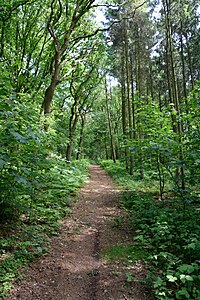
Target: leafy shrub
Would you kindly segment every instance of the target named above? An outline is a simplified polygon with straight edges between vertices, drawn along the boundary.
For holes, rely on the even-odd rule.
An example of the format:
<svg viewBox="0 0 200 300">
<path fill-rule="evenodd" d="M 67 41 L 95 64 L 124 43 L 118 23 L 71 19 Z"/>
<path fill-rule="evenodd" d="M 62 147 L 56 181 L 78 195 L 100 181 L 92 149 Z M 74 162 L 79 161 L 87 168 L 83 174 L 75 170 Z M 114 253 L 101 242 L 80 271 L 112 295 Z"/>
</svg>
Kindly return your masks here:
<svg viewBox="0 0 200 300">
<path fill-rule="evenodd" d="M 130 220 L 132 229 L 135 234 L 135 238 L 136 246 L 141 247 L 147 250 L 148 256 L 145 261 L 149 269 L 148 275 L 144 280 L 154 291 L 155 297 L 160 300 L 187 299 L 200 299 L 200 212 L 197 206 L 193 202 L 189 201 L 182 205 L 182 200 L 173 193 L 160 202 L 157 196 L 159 192 L 155 190 L 156 185 L 154 180 L 150 189 L 147 183 L 148 179 L 138 181 L 135 176 L 131 177 L 123 172 L 111 162 L 101 163 L 109 172 L 126 190 L 128 185 L 128 191 L 124 191 L 122 197 L 122 201 L 124 208 L 128 210 L 130 214 Z"/>
<path fill-rule="evenodd" d="M 22 206 L 18 210 L 18 219 L 7 219 L 6 223 L 2 224 L 1 230 L 0 249 L 0 280 L 1 284 L 0 293 L 0 298 L 5 296 L 11 288 L 13 280 L 20 278 L 22 273 L 21 269 L 30 261 L 48 251 L 50 237 L 57 234 L 60 226 L 59 222 L 65 215 L 71 212 L 71 198 L 75 195 L 77 190 L 87 180 L 87 173 L 88 161 L 79 161 L 66 164 L 64 160 L 53 155 L 47 159 L 48 167 L 42 174 L 42 184 L 38 187 L 37 192 L 31 197 L 25 193 L 26 189 L 22 190 L 21 194 L 15 195 L 16 200 L 13 204 L 13 213 L 16 212 L 16 202 Z"/>
</svg>

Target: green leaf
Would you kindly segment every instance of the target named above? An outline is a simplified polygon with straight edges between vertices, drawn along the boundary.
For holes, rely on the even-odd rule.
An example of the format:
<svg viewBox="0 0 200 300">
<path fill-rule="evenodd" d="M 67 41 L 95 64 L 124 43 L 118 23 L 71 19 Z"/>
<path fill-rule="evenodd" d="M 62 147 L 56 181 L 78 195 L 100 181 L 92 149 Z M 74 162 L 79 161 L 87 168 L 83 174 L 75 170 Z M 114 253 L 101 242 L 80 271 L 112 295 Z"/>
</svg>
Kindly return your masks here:
<svg viewBox="0 0 200 300">
<path fill-rule="evenodd" d="M 158 295 L 161 296 L 166 296 L 166 294 L 163 290 L 162 292 L 159 292 Z"/>
<path fill-rule="evenodd" d="M 181 274 L 180 276 L 180 280 L 184 283 L 187 281 L 193 281 L 193 278 L 189 275 Z"/>
<path fill-rule="evenodd" d="M 42 247 L 37 247 L 37 251 L 40 253 L 44 252 L 43 251 Z"/>
<path fill-rule="evenodd" d="M 133 281 L 134 277 L 134 275 L 129 273 L 126 273 L 126 278 L 127 282 L 131 283 Z"/>
<path fill-rule="evenodd" d="M 176 296 L 179 300 L 179 296 L 183 296 L 187 299 L 190 299 L 190 296 L 186 289 L 187 288 L 183 288 L 183 289 L 179 291 L 176 293 Z"/>
<path fill-rule="evenodd" d="M 0 160 L 0 168 L 1 170 L 6 163 L 7 162 L 1 159 Z"/>
<path fill-rule="evenodd" d="M 165 276 L 168 278 L 168 281 L 173 282 L 175 282 L 178 278 L 174 276 L 170 275 Z"/>
<path fill-rule="evenodd" d="M 155 283 L 154 284 L 154 288 L 155 288 L 165 285 L 164 281 L 159 277 L 157 277 Z"/>
<path fill-rule="evenodd" d="M 181 265 L 178 269 L 182 272 L 187 272 L 189 274 L 193 272 L 194 270 L 194 266 L 188 264 L 185 264 Z"/>
<path fill-rule="evenodd" d="M 17 132 L 10 132 L 17 140 L 23 143 L 27 144 L 28 143 L 28 139 L 27 139 Z"/>
<path fill-rule="evenodd" d="M 20 183 L 27 184 L 27 183 L 26 179 L 22 176 L 17 176 L 15 177 L 17 182 Z"/>
</svg>

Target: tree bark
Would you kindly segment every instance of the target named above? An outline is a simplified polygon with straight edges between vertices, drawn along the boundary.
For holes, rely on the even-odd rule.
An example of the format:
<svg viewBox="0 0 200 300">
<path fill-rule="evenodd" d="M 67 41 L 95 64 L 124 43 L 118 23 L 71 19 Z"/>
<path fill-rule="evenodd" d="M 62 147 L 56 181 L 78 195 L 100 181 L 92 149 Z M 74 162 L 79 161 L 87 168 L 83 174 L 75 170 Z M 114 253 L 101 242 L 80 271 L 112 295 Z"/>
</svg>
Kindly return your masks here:
<svg viewBox="0 0 200 300">
<path fill-rule="evenodd" d="M 86 116 L 85 112 L 82 116 L 81 114 L 81 126 L 80 135 L 78 143 L 78 149 L 77 156 L 77 160 L 79 160 L 82 152 L 83 137 L 84 131 L 84 129 Z"/>
<path fill-rule="evenodd" d="M 116 159 L 115 144 L 113 132 L 112 127 L 112 123 L 110 113 L 109 106 L 108 101 L 109 103 L 108 95 L 107 82 L 105 78 L 105 92 L 106 108 L 108 121 L 109 127 L 110 138 L 111 144 L 111 151 L 113 162 L 116 163 Z"/>
<path fill-rule="evenodd" d="M 133 59 L 134 58 L 130 57 L 130 67 L 131 65 L 130 71 L 131 69 L 130 73 L 131 87 L 131 94 L 132 110 L 132 115 L 133 131 L 133 139 L 137 138 L 136 137 L 136 125 L 135 121 L 136 123 L 135 110 L 135 99 L 134 86 L 134 82 L 133 71 L 134 73 L 133 66 Z"/>
<path fill-rule="evenodd" d="M 129 55 L 128 42 L 128 38 L 126 24 L 125 22 L 125 57 L 126 75 L 126 84 L 127 96 L 128 112 L 129 130 L 129 137 L 131 144 L 133 141 L 133 115 L 131 102 L 130 95 L 130 76 L 129 59 Z M 134 158 L 130 150 L 129 152 L 130 156 L 130 165 L 129 169 L 130 175 L 133 175 L 134 173 Z"/>
<path fill-rule="evenodd" d="M 57 52 L 55 56 L 54 63 L 54 68 L 52 76 L 50 85 L 49 86 L 46 90 L 42 106 L 42 109 L 44 113 L 44 115 L 47 115 L 51 113 L 51 105 L 52 101 L 56 88 L 56 87 L 59 83 L 59 79 L 60 69 L 61 65 L 60 64 L 61 57 L 59 52 Z"/>
<path fill-rule="evenodd" d="M 124 54 L 124 50 L 122 47 L 121 58 L 121 90 L 122 108 L 122 128 L 123 138 L 123 142 L 125 146 L 124 149 L 125 149 L 124 152 L 126 168 L 128 171 L 127 149 L 126 145 L 127 143 L 126 139 L 127 137 L 126 128 L 127 124 L 126 115 L 126 96 L 125 79 L 125 61 Z"/>
<path fill-rule="evenodd" d="M 91 8 L 94 0 L 90 0 L 82 1 L 75 1 L 74 9 L 71 16 L 68 12 L 68 1 L 66 4 L 64 9 L 59 1 L 60 6 L 58 15 L 55 14 L 54 7 L 54 0 L 52 0 L 50 5 L 51 9 L 49 18 L 47 24 L 48 31 L 50 35 L 53 42 L 55 53 L 52 65 L 51 78 L 51 82 L 47 89 L 45 93 L 44 98 L 42 105 L 42 113 L 43 111 L 45 116 L 51 113 L 51 105 L 52 101 L 56 88 L 60 81 L 60 72 L 62 65 L 62 61 L 63 57 L 67 50 L 69 45 L 71 36 L 75 29 L 78 25 L 80 20 Z M 66 32 L 65 32 L 59 36 L 56 35 L 56 30 L 54 30 L 55 25 L 57 25 L 61 17 L 67 18 L 67 23 L 69 18 L 69 26 Z M 86 34 L 82 36 L 73 39 L 74 43 L 78 42 L 81 39 L 86 38 L 91 36 L 89 35 Z M 96 34 L 96 31 L 90 35 L 92 36 Z"/>
<path fill-rule="evenodd" d="M 189 66 L 191 81 L 191 86 L 193 90 L 195 85 L 194 78 L 194 74 L 192 62 L 192 58 L 190 50 L 190 44 L 188 39 L 188 35 L 186 32 L 185 36 L 187 49 L 188 58 Z"/>
<path fill-rule="evenodd" d="M 141 51 L 140 46 L 140 38 L 138 25 L 136 24 L 135 29 L 136 39 L 135 48 L 135 52 L 136 72 L 136 93 L 138 104 L 138 113 L 137 126 L 138 130 L 137 135 L 138 139 L 139 151 L 139 155 L 140 171 L 141 179 L 145 178 L 144 177 L 143 158 L 141 148 L 142 135 L 141 122 L 140 108 L 142 104 L 141 102 L 142 100 L 142 94 L 141 87 L 142 83 L 141 72 L 141 59 L 140 55 Z"/>
<path fill-rule="evenodd" d="M 177 140 L 180 144 L 179 151 L 179 157 L 182 162 L 183 158 L 183 149 L 181 143 L 182 145 L 182 137 L 181 137 L 183 130 L 182 122 L 180 120 L 181 113 L 180 108 L 180 103 L 178 89 L 177 78 L 174 60 L 174 52 L 173 41 L 172 32 L 171 11 L 171 4 L 170 0 L 164 0 L 164 6 L 166 22 L 167 42 L 167 50 L 169 62 L 170 62 L 168 72 L 168 77 L 170 88 L 172 92 L 172 102 L 176 111 L 176 115 L 171 113 L 172 117 L 172 122 L 173 130 L 177 135 Z M 181 185 L 182 190 L 185 190 L 185 174 L 183 167 L 181 166 L 182 167 L 177 167 L 176 173 L 177 183 Z"/>
<path fill-rule="evenodd" d="M 71 113 L 69 125 L 69 138 L 66 151 L 66 160 L 67 162 L 71 161 L 72 147 L 73 147 L 74 137 L 75 132 L 79 117 L 79 115 L 77 111 L 77 100 L 76 100 L 71 109 Z"/>
</svg>

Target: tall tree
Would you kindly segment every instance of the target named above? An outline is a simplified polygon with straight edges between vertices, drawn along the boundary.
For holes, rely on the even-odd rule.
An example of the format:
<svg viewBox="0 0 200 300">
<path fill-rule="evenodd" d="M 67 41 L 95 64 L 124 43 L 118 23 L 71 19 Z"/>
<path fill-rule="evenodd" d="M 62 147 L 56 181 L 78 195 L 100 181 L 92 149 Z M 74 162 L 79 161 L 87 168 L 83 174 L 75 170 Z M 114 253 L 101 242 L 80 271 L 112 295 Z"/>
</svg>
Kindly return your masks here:
<svg viewBox="0 0 200 300">
<path fill-rule="evenodd" d="M 99 80 L 100 76 L 98 70 L 100 59 L 97 55 L 101 53 L 98 51 L 102 48 L 97 45 L 94 44 L 90 49 L 91 50 L 86 49 L 88 55 L 84 55 L 79 61 L 75 60 L 74 65 L 73 63 L 70 81 L 70 88 L 69 86 L 72 101 L 71 106 L 71 110 L 69 124 L 69 132 L 68 143 L 66 153 L 66 160 L 70 162 L 76 128 L 80 117 L 80 115 L 84 115 L 86 111 L 92 107 L 95 100 L 94 92 Z"/>
<path fill-rule="evenodd" d="M 88 24 L 89 18 L 87 18 L 87 25 L 86 23 L 86 19 L 84 19 L 88 12 L 90 11 L 95 0 L 86 0 L 82 1 L 76 0 L 70 4 L 65 2 L 61 0 L 52 0 L 50 12 L 47 23 L 47 28 L 52 40 L 54 51 L 50 67 L 51 78 L 49 86 L 47 87 L 42 105 L 43 111 L 45 115 L 51 113 L 51 105 L 52 101 L 56 88 L 59 83 L 63 81 L 66 75 L 63 71 L 64 67 L 66 63 L 69 59 L 68 52 L 70 48 L 78 44 L 81 40 L 90 36 L 96 33 L 96 32 L 91 33 L 91 28 Z"/>
<path fill-rule="evenodd" d="M 105 78 L 105 95 L 106 109 L 108 121 L 110 137 L 111 144 L 111 148 L 112 158 L 114 162 L 115 164 L 116 162 L 116 155 L 115 146 L 114 135 L 112 126 L 112 122 L 110 113 L 109 102 L 109 97 L 108 90 L 107 81 Z"/>
</svg>

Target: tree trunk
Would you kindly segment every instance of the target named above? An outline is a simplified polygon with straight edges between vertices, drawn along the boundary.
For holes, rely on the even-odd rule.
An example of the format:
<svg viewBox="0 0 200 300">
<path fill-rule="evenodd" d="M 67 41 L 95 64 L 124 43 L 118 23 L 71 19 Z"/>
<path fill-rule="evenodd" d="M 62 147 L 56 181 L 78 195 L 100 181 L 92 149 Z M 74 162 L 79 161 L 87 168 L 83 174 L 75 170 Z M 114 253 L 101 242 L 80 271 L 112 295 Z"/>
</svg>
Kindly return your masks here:
<svg viewBox="0 0 200 300">
<path fill-rule="evenodd" d="M 107 143 L 107 134 L 105 131 L 105 148 L 106 160 L 110 159 L 109 158 L 108 148 Z"/>
<path fill-rule="evenodd" d="M 183 36 L 181 31 L 180 37 L 181 51 L 181 56 L 182 68 L 182 72 L 183 88 L 183 96 L 185 100 L 186 102 L 187 100 L 187 91 L 186 82 L 185 67 L 184 49 L 183 42 Z M 182 28 L 182 21 L 181 23 L 181 30 Z M 186 108 L 187 110 L 187 107 Z"/>
<path fill-rule="evenodd" d="M 135 30 L 136 35 L 135 52 L 136 72 L 136 92 L 138 104 L 138 113 L 137 126 L 138 130 L 137 135 L 138 139 L 139 151 L 139 157 L 140 171 L 141 179 L 144 179 L 143 158 L 141 148 L 142 135 L 141 122 L 141 118 L 140 113 L 139 111 L 142 103 L 140 102 L 142 101 L 141 96 L 142 96 L 141 87 L 142 80 L 141 75 L 141 62 L 140 51 L 141 53 L 140 44 L 140 39 L 138 26 L 136 23 Z"/>
<path fill-rule="evenodd" d="M 112 123 L 110 113 L 108 101 L 109 101 L 108 96 L 107 82 L 105 78 L 105 93 L 106 107 L 108 122 L 109 126 L 109 130 L 111 143 L 111 151 L 113 162 L 116 163 L 116 158 L 115 145 L 113 133 L 112 127 Z"/>
<path fill-rule="evenodd" d="M 69 126 L 69 139 L 66 152 L 66 160 L 68 163 L 71 159 L 72 149 L 74 140 L 74 136 L 77 124 L 79 118 L 79 114 L 76 112 L 76 108 L 77 102 L 76 100 L 73 106 L 72 106 L 70 119 Z"/>
<path fill-rule="evenodd" d="M 122 108 L 122 128 L 123 138 L 123 142 L 125 146 L 124 148 L 125 162 L 127 171 L 128 169 L 127 151 L 126 142 L 127 144 L 126 137 L 126 128 L 127 124 L 126 117 L 126 96 L 125 79 L 125 64 L 124 53 L 124 49 L 122 49 L 121 56 L 121 90 Z"/>
<path fill-rule="evenodd" d="M 192 62 L 192 58 L 190 50 L 190 44 L 188 39 L 188 35 L 186 32 L 185 36 L 187 49 L 188 58 L 189 66 L 191 81 L 191 86 L 193 90 L 194 88 L 195 83 L 194 80 L 194 75 Z"/>
<path fill-rule="evenodd" d="M 182 142 L 181 134 L 183 133 L 182 123 L 180 120 L 180 116 L 181 114 L 180 109 L 180 105 L 178 93 L 178 89 L 176 72 L 174 60 L 174 53 L 173 40 L 172 33 L 171 12 L 171 4 L 170 0 L 165 0 L 164 5 L 166 21 L 167 43 L 167 50 L 169 62 L 170 62 L 168 72 L 169 83 L 172 93 L 172 102 L 176 111 L 177 115 L 177 118 L 175 114 L 171 114 L 172 116 L 172 122 L 173 130 L 177 135 L 177 140 L 180 144 L 180 148 L 179 157 L 182 162 L 183 158 L 183 149 L 181 144 Z M 185 178 L 184 171 L 183 167 L 177 167 L 176 174 L 177 182 L 178 186 L 180 182 L 182 189 L 185 189 Z"/>
<path fill-rule="evenodd" d="M 128 113 L 129 131 L 129 137 L 131 144 L 133 141 L 133 115 L 131 102 L 130 95 L 130 76 L 129 59 L 128 42 L 128 38 L 126 24 L 125 25 L 125 57 L 126 75 L 126 85 L 127 95 Z M 134 174 L 134 158 L 130 150 L 130 166 L 129 170 L 131 176 L 132 175 Z"/>
<path fill-rule="evenodd" d="M 135 111 L 135 99 L 134 86 L 133 69 L 133 59 L 134 58 L 130 57 L 130 63 L 131 69 L 130 73 L 131 87 L 131 93 L 132 109 L 132 115 L 133 131 L 133 139 L 137 138 L 136 137 L 136 127 L 135 122 L 136 124 Z"/>
<path fill-rule="evenodd" d="M 81 155 L 82 151 L 83 138 L 84 128 L 86 116 L 85 112 L 82 116 L 81 114 L 81 128 L 80 135 L 78 143 L 78 149 L 77 156 L 77 160 L 79 160 Z"/>
<path fill-rule="evenodd" d="M 54 64 L 54 68 L 51 80 L 51 82 L 48 88 L 46 89 L 44 99 L 42 105 L 42 110 L 44 113 L 44 115 L 47 115 L 51 113 L 51 105 L 56 88 L 59 82 L 60 67 L 60 59 L 61 61 L 60 53 L 58 52 L 56 52 L 54 61 L 53 66 Z"/>
<path fill-rule="evenodd" d="M 78 121 L 78 116 L 76 116 L 76 119 L 74 121 L 74 127 L 75 127 L 73 130 L 72 128 L 69 136 L 69 141 L 67 146 L 66 155 L 66 160 L 67 162 L 71 161 L 71 157 L 73 146 L 74 139 L 75 129 Z"/>
</svg>

